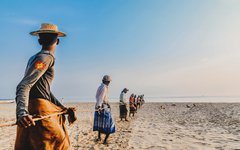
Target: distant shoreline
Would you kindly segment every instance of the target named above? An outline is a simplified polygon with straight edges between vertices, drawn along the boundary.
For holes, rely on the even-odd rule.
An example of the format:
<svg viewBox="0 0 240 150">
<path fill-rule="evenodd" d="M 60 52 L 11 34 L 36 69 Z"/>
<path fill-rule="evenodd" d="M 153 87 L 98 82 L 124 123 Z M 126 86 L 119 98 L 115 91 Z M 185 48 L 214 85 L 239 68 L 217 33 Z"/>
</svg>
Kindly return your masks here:
<svg viewBox="0 0 240 150">
<path fill-rule="evenodd" d="M 161 96 L 157 97 L 151 96 L 147 97 L 147 96 L 144 98 L 146 103 L 159 103 L 157 102 L 164 103 L 240 103 L 240 97 L 238 96 L 171 96 L 165 96 L 167 97 Z M 94 103 L 96 99 L 92 98 L 63 98 L 58 100 L 61 102 L 64 103 Z M 111 102 L 117 102 L 119 101 L 117 97 L 110 97 L 109 100 Z M 15 99 L 10 99 L 5 98 L 7 99 L 0 99 L 0 104 L 3 100 L 4 102 L 9 101 L 15 101 Z"/>
<path fill-rule="evenodd" d="M 144 102 L 147 104 L 155 104 L 153 103 L 160 104 L 190 104 L 188 103 L 193 104 L 208 104 L 206 103 L 213 104 L 232 104 L 236 103 L 236 104 L 240 103 L 240 101 L 232 102 L 204 102 L 206 101 L 202 102 L 178 102 L 180 101 L 174 102 L 171 101 L 167 102 L 163 101 L 165 102 L 158 101 L 160 102 L 153 101 L 153 102 L 151 101 L 149 102 Z M 90 102 L 82 101 L 78 101 L 74 102 L 70 101 L 71 102 L 63 102 L 63 104 L 95 104 L 95 102 L 89 101 Z M 15 104 L 15 101 L 13 100 L 0 100 L 0 104 Z M 115 102 L 110 102 L 110 104 L 116 104 L 119 102 L 113 101 Z"/>
</svg>

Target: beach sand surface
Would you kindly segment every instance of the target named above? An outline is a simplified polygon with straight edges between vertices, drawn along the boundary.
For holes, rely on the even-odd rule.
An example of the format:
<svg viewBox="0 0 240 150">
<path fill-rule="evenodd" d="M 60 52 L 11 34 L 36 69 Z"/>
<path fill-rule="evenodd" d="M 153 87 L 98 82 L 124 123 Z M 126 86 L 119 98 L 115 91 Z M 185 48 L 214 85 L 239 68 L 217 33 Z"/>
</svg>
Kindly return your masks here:
<svg viewBox="0 0 240 150">
<path fill-rule="evenodd" d="M 94 103 L 74 103 L 65 105 L 69 106 L 73 106 L 77 108 L 77 112 L 76 112 L 78 119 L 73 125 L 67 126 L 72 148 L 74 150 L 103 150 L 114 149 L 123 150 L 127 149 L 142 150 L 198 150 L 219 149 L 217 150 L 234 149 L 240 149 L 240 103 L 170 103 L 146 103 L 139 109 L 134 118 L 129 118 L 129 122 L 125 121 L 120 121 L 119 116 L 119 107 L 117 103 L 111 103 L 112 111 L 116 126 L 117 129 L 115 133 L 110 136 L 108 145 L 103 145 L 102 142 L 95 142 L 97 136 L 97 132 L 92 132 Z M 0 128 L 0 150 L 11 150 L 14 148 L 14 144 L 16 133 L 16 126 Z M 15 103 L 11 104 L 0 104 L 0 123 L 10 123 L 15 121 Z M 101 138 L 105 138 L 103 134 Z"/>
</svg>

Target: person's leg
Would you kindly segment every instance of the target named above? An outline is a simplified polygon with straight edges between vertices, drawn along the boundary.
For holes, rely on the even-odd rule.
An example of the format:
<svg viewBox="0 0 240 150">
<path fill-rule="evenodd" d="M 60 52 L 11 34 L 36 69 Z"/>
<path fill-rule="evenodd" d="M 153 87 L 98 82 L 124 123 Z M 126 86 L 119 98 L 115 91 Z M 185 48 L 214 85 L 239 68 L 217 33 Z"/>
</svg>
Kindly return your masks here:
<svg viewBox="0 0 240 150">
<path fill-rule="evenodd" d="M 106 134 L 104 141 L 104 144 L 108 144 L 107 142 L 107 138 L 108 139 L 110 134 Z"/>
<path fill-rule="evenodd" d="M 127 116 L 128 111 L 126 106 L 125 105 L 125 110 L 124 115 L 125 121 L 128 121 Z"/>
<path fill-rule="evenodd" d="M 122 122 L 122 108 L 120 104 L 119 108 L 120 112 L 120 118 Z"/>
<path fill-rule="evenodd" d="M 101 141 L 101 133 L 102 132 L 98 131 L 98 139 L 96 140 Z"/>
<path fill-rule="evenodd" d="M 128 121 L 127 116 L 126 114 L 125 117 L 125 121 Z"/>
</svg>

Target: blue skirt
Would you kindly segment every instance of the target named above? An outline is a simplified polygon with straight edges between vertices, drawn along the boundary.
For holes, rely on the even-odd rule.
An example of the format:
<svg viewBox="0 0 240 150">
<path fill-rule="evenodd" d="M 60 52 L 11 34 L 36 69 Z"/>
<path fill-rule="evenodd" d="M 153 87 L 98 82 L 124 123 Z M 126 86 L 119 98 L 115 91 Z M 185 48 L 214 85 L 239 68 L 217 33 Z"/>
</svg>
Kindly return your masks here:
<svg viewBox="0 0 240 150">
<path fill-rule="evenodd" d="M 112 118 L 111 112 L 107 109 L 104 110 L 104 111 L 99 114 L 96 110 L 94 116 L 94 120 L 93 131 L 99 131 L 106 134 L 110 134 L 115 132 L 115 125 Z"/>
</svg>

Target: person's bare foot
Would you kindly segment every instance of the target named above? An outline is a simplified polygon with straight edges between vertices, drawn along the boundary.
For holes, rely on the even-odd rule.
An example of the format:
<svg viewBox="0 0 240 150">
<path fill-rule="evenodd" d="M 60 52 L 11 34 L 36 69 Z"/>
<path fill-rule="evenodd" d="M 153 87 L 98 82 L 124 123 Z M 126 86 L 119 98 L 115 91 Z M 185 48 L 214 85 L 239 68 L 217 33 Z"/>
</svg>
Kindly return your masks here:
<svg viewBox="0 0 240 150">
<path fill-rule="evenodd" d="M 95 142 L 100 142 L 101 140 L 101 138 L 97 138 L 96 140 L 95 138 Z"/>
<path fill-rule="evenodd" d="M 110 144 L 108 142 L 104 140 L 103 144 L 106 145 Z"/>
</svg>

